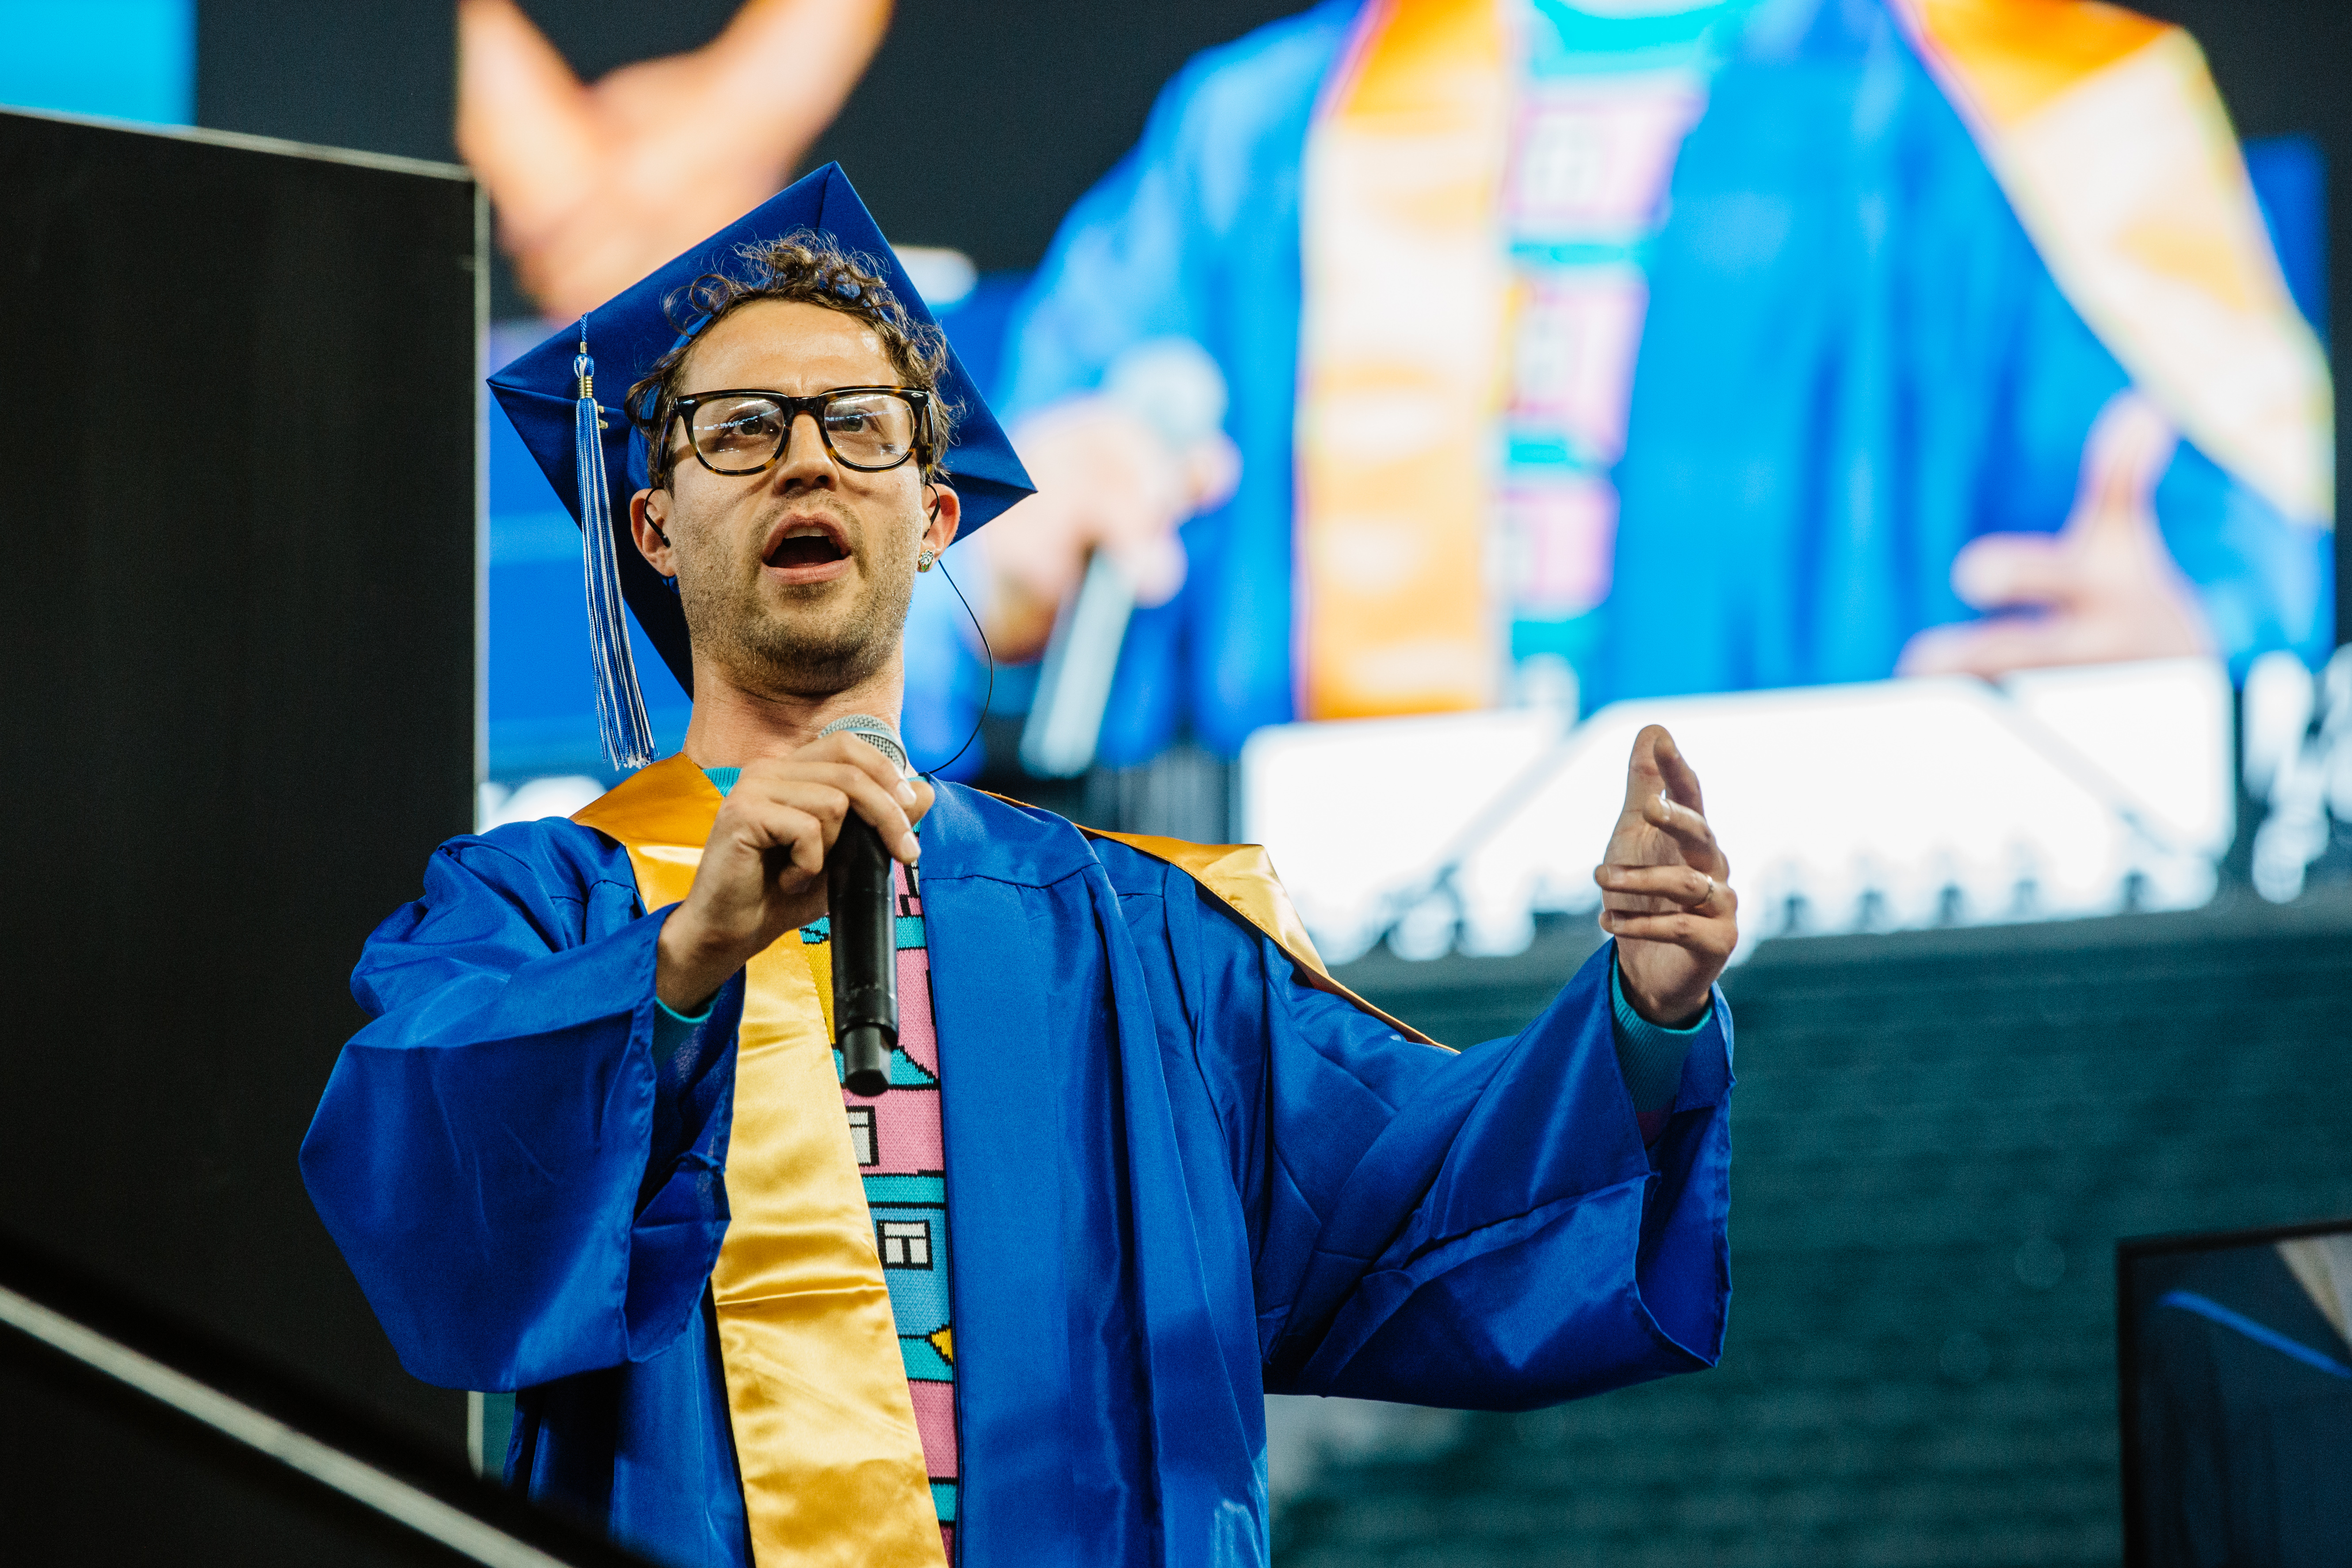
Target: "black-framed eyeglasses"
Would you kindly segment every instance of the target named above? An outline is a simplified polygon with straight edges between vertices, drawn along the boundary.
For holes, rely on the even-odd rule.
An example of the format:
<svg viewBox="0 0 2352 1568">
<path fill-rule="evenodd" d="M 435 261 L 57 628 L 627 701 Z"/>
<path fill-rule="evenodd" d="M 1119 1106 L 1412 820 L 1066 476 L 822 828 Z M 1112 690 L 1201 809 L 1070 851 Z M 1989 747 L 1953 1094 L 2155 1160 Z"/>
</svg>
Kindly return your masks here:
<svg viewBox="0 0 2352 1568">
<path fill-rule="evenodd" d="M 709 470 L 726 476 L 749 475 L 772 467 L 786 451 L 792 430 L 803 413 L 814 418 L 825 448 L 844 466 L 863 471 L 886 471 L 924 454 L 930 394 L 923 389 L 892 386 L 847 386 L 801 397 L 761 389 L 715 390 L 674 398 L 671 419 L 684 422 L 695 457 Z M 666 422 L 660 444 L 667 450 L 668 426 Z"/>
</svg>

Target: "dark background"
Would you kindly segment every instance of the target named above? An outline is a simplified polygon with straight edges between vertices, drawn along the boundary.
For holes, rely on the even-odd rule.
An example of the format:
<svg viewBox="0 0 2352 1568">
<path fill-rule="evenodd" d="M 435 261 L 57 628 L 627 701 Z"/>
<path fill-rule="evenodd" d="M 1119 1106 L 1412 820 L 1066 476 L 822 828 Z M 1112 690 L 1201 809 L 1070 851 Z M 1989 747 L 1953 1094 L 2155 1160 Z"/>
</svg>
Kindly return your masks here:
<svg viewBox="0 0 2352 1568">
<path fill-rule="evenodd" d="M 415 892 L 433 846 L 472 825 L 475 742 L 478 204 L 471 181 L 0 113 L 0 353 L 22 405 L 0 428 L 16 558 L 0 580 L 0 731 L 8 735 L 10 828 L 0 839 L 9 1081 L 0 1099 L 0 1225 L 463 1452 L 463 1394 L 427 1388 L 404 1374 L 302 1190 L 295 1153 L 338 1050 L 363 1020 L 344 986 L 365 933 Z"/>
</svg>

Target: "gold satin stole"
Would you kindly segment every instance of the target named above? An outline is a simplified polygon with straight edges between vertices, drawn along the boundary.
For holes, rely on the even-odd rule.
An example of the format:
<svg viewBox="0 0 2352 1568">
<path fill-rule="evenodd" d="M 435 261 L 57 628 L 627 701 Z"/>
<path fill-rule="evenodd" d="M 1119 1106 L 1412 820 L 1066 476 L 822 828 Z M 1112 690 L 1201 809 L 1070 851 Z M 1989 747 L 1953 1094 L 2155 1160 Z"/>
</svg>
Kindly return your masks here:
<svg viewBox="0 0 2352 1568">
<path fill-rule="evenodd" d="M 944 1568 L 944 1554 L 898 1341 L 832 1055 L 828 995 L 795 930 L 749 963 L 724 1182 L 731 1216 L 711 1281 L 721 1360 L 754 1559 L 760 1568 Z M 644 908 L 656 910 L 685 898 L 723 797 L 682 753 L 645 768 L 572 816 L 626 847 Z M 1208 846 L 1091 830 L 1181 868 L 1285 951 L 1305 984 L 1340 997 L 1418 1042 L 1434 1044 L 1332 981 L 1259 847 Z"/>
<path fill-rule="evenodd" d="M 754 1559 L 760 1568 L 944 1568 L 944 1553 L 898 1340 L 850 1135 L 815 974 L 793 930 L 750 963 L 738 1045 L 733 1116 L 724 1177 L 731 1215 L 711 1281 L 722 1365 Z M 645 909 L 656 910 L 685 898 L 722 798 L 692 761 L 679 754 L 637 773 L 573 816 L 626 847 Z"/>
</svg>

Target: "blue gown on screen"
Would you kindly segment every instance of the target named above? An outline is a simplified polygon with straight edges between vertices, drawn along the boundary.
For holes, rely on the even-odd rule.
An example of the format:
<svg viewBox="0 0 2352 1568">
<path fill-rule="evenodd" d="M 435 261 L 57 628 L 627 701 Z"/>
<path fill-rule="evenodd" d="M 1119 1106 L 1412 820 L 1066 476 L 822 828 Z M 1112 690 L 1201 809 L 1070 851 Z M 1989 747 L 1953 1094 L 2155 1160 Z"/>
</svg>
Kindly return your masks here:
<svg viewBox="0 0 2352 1568">
<path fill-rule="evenodd" d="M 1623 698 L 1885 679 L 1914 633 L 1971 616 L 1949 583 L 1958 548 L 1989 531 L 2056 531 L 2074 500 L 2086 432 L 2127 375 L 2063 296 L 1960 118 L 1878 0 L 1776 0 L 1738 12 L 1699 120 L 1675 161 L 1664 225 L 1643 258 L 1649 289 L 1623 458 L 1612 469 L 1621 504 L 1611 593 L 1577 645 L 1584 708 Z M 1256 728 L 1294 719 L 1293 437 L 1299 373 L 1301 161 L 1319 96 L 1353 33 L 1360 0 L 1335 0 L 1195 58 L 1165 88 L 1137 148 L 1070 212 L 1014 323 L 997 405 L 1014 416 L 1095 385 L 1122 349 L 1161 334 L 1195 338 L 1224 368 L 1244 474 L 1234 500 L 1183 529 L 1192 574 L 1174 601 L 1138 615 L 1119 665 L 1100 745 L 1106 763 L 1134 763 L 1187 731 L 1229 754 Z M 2332 534 L 2294 524 L 2185 441 L 2154 496 L 2167 545 L 2197 593 L 2233 671 L 2273 647 L 2318 658 L 2332 643 Z M 1547 627 L 1523 621 L 1513 633 L 1522 650 L 1547 647 Z"/>
<path fill-rule="evenodd" d="M 941 1068 L 961 1477 L 959 1560 L 1002 1568 L 1257 1565 L 1268 1561 L 1263 1391 L 1318 1393 L 1495 1409 L 1536 1406 L 1713 1363 L 1726 1321 L 1730 1024 L 1721 997 L 1688 1053 L 1664 1130 L 1646 1143 L 1615 1055 L 1607 946 L 1523 1034 L 1454 1054 L 1404 1039 L 1373 1016 L 1297 980 L 1290 959 L 1176 868 L 950 784 L 923 825 L 922 890 Z M 655 1057 L 654 945 L 665 912 L 642 910 L 626 851 L 586 826 L 554 819 L 452 840 L 430 862 L 425 894 L 374 933 L 353 980 L 374 1021 L 345 1048 L 302 1152 L 309 1188 L 411 1373 L 444 1386 L 520 1390 L 514 1479 L 667 1563 L 745 1564 L 749 1547 L 708 1291 L 727 1215 L 724 1179 L 741 976 L 682 1045 Z"/>
<path fill-rule="evenodd" d="M 2142 1309 L 2137 1391 L 2138 1522 L 2149 1568 L 2225 1568 L 2239 1563 L 2305 1568 L 2342 1562 L 2352 1528 L 2352 1349 L 2315 1304 L 2272 1247 L 2221 1250 L 2192 1262 L 2162 1298 Z"/>
</svg>

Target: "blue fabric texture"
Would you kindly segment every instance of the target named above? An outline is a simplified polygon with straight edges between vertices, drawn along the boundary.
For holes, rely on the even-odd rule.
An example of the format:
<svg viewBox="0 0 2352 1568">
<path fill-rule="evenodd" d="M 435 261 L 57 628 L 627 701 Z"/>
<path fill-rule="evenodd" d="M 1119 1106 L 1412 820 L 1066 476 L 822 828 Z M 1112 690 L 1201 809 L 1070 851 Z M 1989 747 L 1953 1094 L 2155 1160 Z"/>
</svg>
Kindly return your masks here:
<svg viewBox="0 0 2352 1568">
<path fill-rule="evenodd" d="M 1667 222 L 1649 255 L 1651 297 L 1637 358 L 1612 586 L 1581 681 L 1586 710 L 1614 699 L 1886 679 L 1909 636 L 1972 616 L 1949 584 L 1957 551 L 1988 531 L 2054 531 L 2071 509 L 2090 422 L 2126 376 L 2059 291 L 1962 123 L 1877 0 L 1774 0 L 1751 11 L 1675 168 Z M 1293 447 L 1298 369 L 1300 161 L 1318 92 L 1347 39 L 1357 0 L 1335 0 L 1197 58 L 1168 83 L 1134 152 L 1071 210 L 1014 321 L 999 403 L 1010 418 L 1096 384 L 1119 351 L 1160 333 L 1192 335 L 1217 359 L 1233 390 L 1227 428 L 1244 456 L 1234 501 L 1184 527 L 1192 574 L 1174 601 L 1138 616 L 1121 656 L 1101 745 L 1106 763 L 1127 766 L 1187 731 L 1228 755 L 1257 727 L 1293 719 Z M 2292 524 L 2186 443 L 2154 497 L 2166 542 L 2200 596 L 2233 672 L 2273 647 L 2322 659 L 2333 641 L 2332 535 Z"/>
<path fill-rule="evenodd" d="M 1685 1064 L 1664 1131 L 1645 1146 L 1617 1064 L 1603 948 L 1527 1031 L 1454 1054 L 1404 1041 L 1375 1018 L 1299 982 L 1287 957 L 1179 870 L 1054 818 L 947 784 L 925 826 L 924 891 L 942 1068 L 963 1479 L 959 1548 L 965 1564 L 1265 1564 L 1264 1390 L 1521 1409 L 1713 1363 L 1727 1302 L 1729 1014 L 1719 994 Z M 706 1287 L 728 1217 L 723 1172 L 741 981 L 722 989 L 708 1021 L 672 1039 L 652 999 L 653 943 L 665 911 L 643 912 L 622 849 L 578 825 L 553 819 L 453 840 L 434 856 L 423 897 L 378 928 L 353 979 L 373 1022 L 345 1047 L 301 1153 L 312 1197 L 410 1371 L 444 1386 L 519 1390 L 514 1479 L 667 1563 L 746 1563 L 748 1549 Z"/>
<path fill-rule="evenodd" d="M 2314 1369 L 2339 1378 L 2352 1379 L 2352 1367 L 2263 1323 L 2197 1292 L 2175 1289 L 2159 1297 L 2156 1305 L 2189 1311 L 2230 1329 Z"/>
<path fill-rule="evenodd" d="M 1989 531 L 2056 531 L 2072 509 L 2091 422 L 2129 378 L 2059 290 L 1958 114 L 1880 6 L 1823 4 L 1804 26 L 1759 20 L 1715 80 L 1707 111 L 1684 145 L 1671 184 L 1672 218 L 1651 258 L 1651 301 L 1633 395 L 1612 589 L 1592 700 L 1885 679 L 1907 638 L 1924 627 L 1974 618 L 1951 588 L 1950 564 L 1963 544 Z M 2293 525 L 2186 443 L 2154 496 L 2167 545 L 2200 596 L 2235 674 L 2273 647 L 2319 658 L 2333 637 L 2329 535 Z"/>
</svg>

